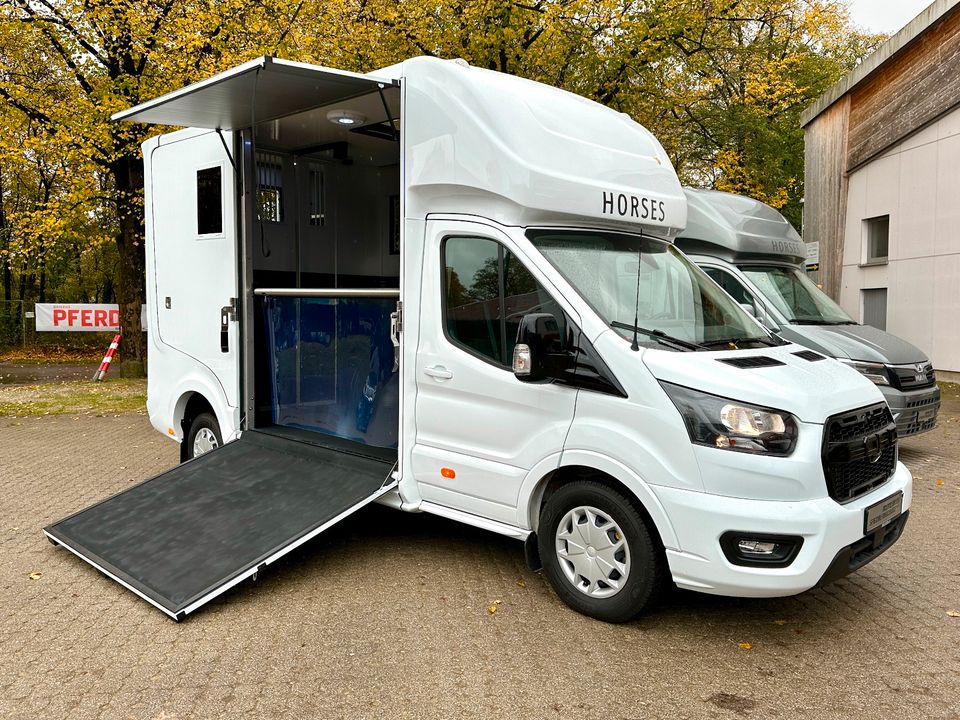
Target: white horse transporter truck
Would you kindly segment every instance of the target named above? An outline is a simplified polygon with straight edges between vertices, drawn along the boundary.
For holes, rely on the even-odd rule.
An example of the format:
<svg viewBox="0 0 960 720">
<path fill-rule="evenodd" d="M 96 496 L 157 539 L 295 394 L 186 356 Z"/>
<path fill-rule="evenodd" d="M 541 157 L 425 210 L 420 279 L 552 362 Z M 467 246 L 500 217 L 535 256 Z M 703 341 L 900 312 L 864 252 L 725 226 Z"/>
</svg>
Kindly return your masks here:
<svg viewBox="0 0 960 720">
<path fill-rule="evenodd" d="M 264 57 L 119 114 L 117 119 L 189 127 L 145 142 L 149 336 L 149 416 L 158 430 L 183 444 L 191 460 L 46 528 L 48 537 L 178 620 L 374 499 L 402 510 L 432 513 L 523 540 L 531 567 L 542 566 L 558 595 L 575 609 L 605 621 L 625 621 L 643 610 L 670 580 L 683 588 L 735 596 L 781 596 L 800 592 L 855 570 L 892 546 L 904 528 L 911 501 L 911 473 L 898 461 L 896 426 L 879 390 L 852 368 L 772 336 L 671 244 L 686 222 L 686 199 L 670 162 L 656 138 L 626 116 L 564 91 L 456 62 L 420 57 L 367 76 Z"/>
</svg>

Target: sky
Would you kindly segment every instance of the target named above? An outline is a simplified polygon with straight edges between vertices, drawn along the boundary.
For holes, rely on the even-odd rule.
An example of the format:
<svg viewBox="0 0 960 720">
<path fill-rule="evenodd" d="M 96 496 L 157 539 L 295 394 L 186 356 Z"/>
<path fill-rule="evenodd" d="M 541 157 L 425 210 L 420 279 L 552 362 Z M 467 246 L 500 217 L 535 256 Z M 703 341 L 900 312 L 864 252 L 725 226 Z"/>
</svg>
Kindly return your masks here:
<svg viewBox="0 0 960 720">
<path fill-rule="evenodd" d="M 849 0 L 851 18 L 855 24 L 873 32 L 881 32 L 893 35 L 931 4 L 933 0 Z"/>
</svg>

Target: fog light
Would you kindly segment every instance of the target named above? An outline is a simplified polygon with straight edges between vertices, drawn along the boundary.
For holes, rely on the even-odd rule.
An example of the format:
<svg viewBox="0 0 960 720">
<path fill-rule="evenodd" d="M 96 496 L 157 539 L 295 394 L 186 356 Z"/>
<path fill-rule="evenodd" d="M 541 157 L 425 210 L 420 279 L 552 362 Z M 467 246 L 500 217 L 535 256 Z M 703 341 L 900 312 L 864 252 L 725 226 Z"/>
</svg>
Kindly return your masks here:
<svg viewBox="0 0 960 720">
<path fill-rule="evenodd" d="M 721 549 L 729 562 L 738 566 L 775 568 L 789 566 L 796 557 L 803 543 L 803 538 L 798 536 L 775 535 L 729 531 L 723 534 L 720 539 Z"/>
<path fill-rule="evenodd" d="M 769 556 L 775 553 L 779 547 L 777 543 L 746 539 L 741 539 L 738 544 L 738 548 L 741 554 L 746 555 Z"/>
</svg>

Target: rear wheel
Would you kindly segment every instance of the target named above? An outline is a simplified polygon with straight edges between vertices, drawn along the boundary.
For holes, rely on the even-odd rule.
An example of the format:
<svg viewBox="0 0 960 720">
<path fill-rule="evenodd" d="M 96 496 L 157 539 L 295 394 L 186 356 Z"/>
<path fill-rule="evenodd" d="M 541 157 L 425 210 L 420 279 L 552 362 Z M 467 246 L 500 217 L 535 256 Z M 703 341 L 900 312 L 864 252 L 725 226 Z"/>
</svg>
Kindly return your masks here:
<svg viewBox="0 0 960 720">
<path fill-rule="evenodd" d="M 603 621 L 616 623 L 628 621 L 653 604 L 666 585 L 666 567 L 662 550 L 654 540 L 644 519 L 624 495 L 600 483 L 583 481 L 564 485 L 551 495 L 542 511 L 538 533 L 539 549 L 545 572 L 558 596 L 575 610 Z"/>
<path fill-rule="evenodd" d="M 221 432 L 216 418 L 213 414 L 205 412 L 197 416 L 191 424 L 186 440 L 186 459 L 191 459 L 222 446 Z"/>
</svg>

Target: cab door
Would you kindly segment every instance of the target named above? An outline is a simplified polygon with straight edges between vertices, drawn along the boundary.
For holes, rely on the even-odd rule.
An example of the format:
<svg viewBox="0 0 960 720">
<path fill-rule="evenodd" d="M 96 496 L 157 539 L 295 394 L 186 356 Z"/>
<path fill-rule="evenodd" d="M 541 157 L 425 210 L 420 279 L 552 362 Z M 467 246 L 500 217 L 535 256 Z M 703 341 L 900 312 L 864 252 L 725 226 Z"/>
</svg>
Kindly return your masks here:
<svg viewBox="0 0 960 720">
<path fill-rule="evenodd" d="M 413 451 L 413 470 L 424 500 L 515 525 L 519 491 L 526 474 L 545 458 L 558 465 L 563 443 L 574 416 L 576 389 L 567 386 L 522 383 L 511 373 L 512 355 L 520 320 L 527 312 L 551 312 L 562 325 L 573 312 L 557 303 L 557 293 L 500 229 L 482 223 L 436 220 L 427 222 L 421 300 L 421 332 L 416 364 L 416 439 Z"/>
</svg>

